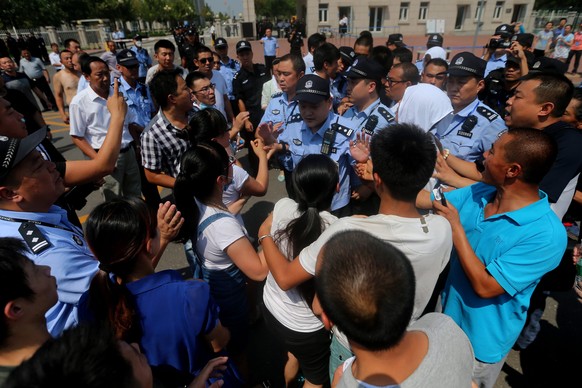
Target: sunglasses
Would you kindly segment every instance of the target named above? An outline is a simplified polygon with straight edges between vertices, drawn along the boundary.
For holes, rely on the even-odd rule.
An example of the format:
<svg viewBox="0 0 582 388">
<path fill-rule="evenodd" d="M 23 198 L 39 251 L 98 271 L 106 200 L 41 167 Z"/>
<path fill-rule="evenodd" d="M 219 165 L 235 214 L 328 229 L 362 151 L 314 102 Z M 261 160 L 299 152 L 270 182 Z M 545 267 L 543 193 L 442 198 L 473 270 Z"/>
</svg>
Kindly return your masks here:
<svg viewBox="0 0 582 388">
<path fill-rule="evenodd" d="M 214 58 L 213 57 L 210 57 L 206 58 L 202 58 L 198 59 L 199 62 L 203 64 L 209 63 L 213 63 L 214 62 Z"/>
</svg>

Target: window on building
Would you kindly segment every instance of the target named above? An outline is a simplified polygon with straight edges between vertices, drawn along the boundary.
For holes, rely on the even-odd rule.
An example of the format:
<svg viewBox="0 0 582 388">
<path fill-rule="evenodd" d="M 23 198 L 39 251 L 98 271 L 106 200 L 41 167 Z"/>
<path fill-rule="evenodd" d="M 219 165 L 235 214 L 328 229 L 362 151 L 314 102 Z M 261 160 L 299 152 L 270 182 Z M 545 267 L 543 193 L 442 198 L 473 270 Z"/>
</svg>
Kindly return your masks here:
<svg viewBox="0 0 582 388">
<path fill-rule="evenodd" d="M 406 21 L 408 20 L 408 16 L 410 3 L 408 2 L 401 2 L 400 5 L 399 21 Z"/>
<path fill-rule="evenodd" d="M 328 22 L 328 4 L 319 4 L 319 22 L 321 23 L 323 22 L 324 23 Z"/>
<path fill-rule="evenodd" d="M 428 18 L 428 14 L 429 2 L 421 2 L 420 4 L 418 20 L 423 21 L 427 19 Z"/>
<path fill-rule="evenodd" d="M 378 32 L 382 30 L 383 21 L 384 13 L 384 7 L 370 7 L 369 17 L 369 30 L 372 32 Z"/>
<path fill-rule="evenodd" d="M 504 1 L 497 1 L 495 6 L 493 15 L 493 19 L 500 19 L 502 14 L 502 12 L 504 5 Z"/>
<path fill-rule="evenodd" d="M 477 4 L 475 11 L 475 20 L 482 20 L 483 14 L 483 10 L 484 10 L 486 5 L 486 1 L 478 1 Z"/>
</svg>

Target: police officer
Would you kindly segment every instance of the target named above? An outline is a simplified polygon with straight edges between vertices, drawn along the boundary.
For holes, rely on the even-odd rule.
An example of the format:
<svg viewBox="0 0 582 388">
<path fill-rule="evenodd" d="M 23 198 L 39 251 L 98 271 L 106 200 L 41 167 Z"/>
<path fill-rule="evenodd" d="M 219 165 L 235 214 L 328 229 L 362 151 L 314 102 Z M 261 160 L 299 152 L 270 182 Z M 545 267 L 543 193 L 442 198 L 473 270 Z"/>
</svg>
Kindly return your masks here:
<svg viewBox="0 0 582 388">
<path fill-rule="evenodd" d="M 384 74 L 384 69 L 380 64 L 373 60 L 363 57 L 359 57 L 354 63 L 347 74 L 348 84 L 347 93 L 353 105 L 343 116 L 352 122 L 352 127 L 358 130 L 363 130 L 370 136 L 379 130 L 393 124 L 395 121 L 394 113 L 380 101 L 378 90 L 382 88 L 381 79 Z"/>
<path fill-rule="evenodd" d="M 453 112 L 441 120 L 436 127 L 436 134 L 445 149 L 449 149 L 452 154 L 460 158 L 471 162 L 482 159 L 484 152 L 490 149 L 500 132 L 506 130 L 505 124 L 498 114 L 478 100 L 478 94 L 484 87 L 484 75 L 486 62 L 469 52 L 462 52 L 452 59 L 448 72 L 447 94 L 452 102 Z"/>
<path fill-rule="evenodd" d="M 263 115 L 263 111 L 261 107 L 262 85 L 272 78 L 265 65 L 253 63 L 253 54 L 250 42 L 243 40 L 236 43 L 236 48 L 237 56 L 241 64 L 241 70 L 233 77 L 233 94 L 235 95 L 240 112 L 249 111 L 249 120 L 252 125 L 252 128 L 246 126 L 246 130 L 241 132 L 241 136 L 245 139 L 246 145 L 249 151 L 249 159 L 251 170 L 254 174 L 258 169 L 258 159 L 252 150 L 251 141 L 254 140 L 254 133 L 253 128 L 257 128 Z"/>
<path fill-rule="evenodd" d="M 139 34 L 134 36 L 133 40 L 134 44 L 130 49 L 134 52 L 139 63 L 139 82 L 145 83 L 146 78 L 148 69 L 152 66 L 152 60 L 147 50 L 148 49 L 143 48 L 142 43 L 142 38 Z"/>
<path fill-rule="evenodd" d="M 135 122 L 128 123 L 128 128 L 134 140 L 133 143 L 140 172 L 142 193 L 147 204 L 153 209 L 157 209 L 158 204 L 162 201 L 156 186 L 147 181 L 142 165 L 140 145 L 140 136 L 144 129 L 149 123 L 155 110 L 149 89 L 146 85 L 138 81 L 138 71 L 139 63 L 134 52 L 128 49 L 125 49 L 117 53 L 116 57 L 117 61 L 117 69 L 121 74 L 119 81 L 119 90 L 123 95 L 126 101 L 128 108 L 133 114 L 129 116 L 135 118 Z"/>
<path fill-rule="evenodd" d="M 232 106 L 234 115 L 238 114 L 238 106 L 233 91 L 233 79 L 236 73 L 240 70 L 241 66 L 238 61 L 228 56 L 228 44 L 226 39 L 220 37 L 215 40 L 214 48 L 216 52 L 220 57 L 220 67 L 219 71 L 226 81 L 228 97 Z"/>
<path fill-rule="evenodd" d="M 302 121 L 299 111 L 297 101 L 294 100 L 297 82 L 304 76 L 305 70 L 305 64 L 301 56 L 294 54 L 287 54 L 280 58 L 279 67 L 279 85 L 281 92 L 273 95 L 267 107 L 261 120 L 261 124 L 270 122 L 277 126 L 279 132 L 284 131 L 287 125 L 293 123 Z"/>
<path fill-rule="evenodd" d="M 427 51 L 432 48 L 435 47 L 443 47 L 444 39 L 442 35 L 434 33 L 436 34 L 433 34 L 429 35 L 426 46 L 427 47 Z M 415 62 L 415 66 L 419 69 L 420 74 L 423 70 L 425 64 L 424 62 L 425 58 L 423 57 L 423 58 L 418 60 Z M 429 60 L 431 59 L 427 59 L 427 61 Z"/>
<path fill-rule="evenodd" d="M 352 122 L 334 113 L 330 109 L 332 104 L 329 82 L 316 75 L 311 74 L 303 77 L 297 82 L 295 99 L 298 103 L 302 121 L 289 123 L 275 144 L 275 137 L 268 130 L 265 139 L 266 144 L 270 144 L 276 151 L 283 153 L 286 182 L 291 182 L 291 173 L 300 160 L 306 155 L 319 153 L 327 155 L 337 163 L 339 168 L 340 184 L 339 192 L 334 195 L 331 208 L 333 214 L 339 217 L 349 215 L 350 188 L 351 158 L 349 151 L 350 140 L 355 140 L 356 132 Z M 292 199 L 294 195 L 291 187 L 287 185 L 288 194 Z M 259 129 L 265 129 L 264 125 Z"/>
<path fill-rule="evenodd" d="M 187 68 L 189 72 L 197 69 L 194 63 L 194 59 L 196 58 L 196 53 L 198 49 L 201 45 L 199 41 L 199 37 L 197 31 L 193 28 L 191 28 L 186 32 L 182 47 L 181 54 L 184 53 L 181 57 L 181 64 L 183 68 Z"/>
</svg>

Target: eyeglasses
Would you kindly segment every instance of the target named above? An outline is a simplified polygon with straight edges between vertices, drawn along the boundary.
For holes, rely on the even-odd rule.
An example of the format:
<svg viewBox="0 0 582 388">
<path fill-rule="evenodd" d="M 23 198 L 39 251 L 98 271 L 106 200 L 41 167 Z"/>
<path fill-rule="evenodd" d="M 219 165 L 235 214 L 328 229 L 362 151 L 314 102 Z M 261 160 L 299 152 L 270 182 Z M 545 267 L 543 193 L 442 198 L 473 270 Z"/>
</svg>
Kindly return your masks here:
<svg viewBox="0 0 582 388">
<path fill-rule="evenodd" d="M 387 77 L 386 79 L 389 86 L 393 86 L 391 85 L 395 84 L 408 82 L 406 80 L 402 80 L 398 81 L 399 80 L 394 80 L 390 78 Z"/>
<path fill-rule="evenodd" d="M 213 83 L 211 83 L 211 84 L 196 91 L 193 91 L 193 93 L 196 93 L 209 94 L 211 90 L 214 90 L 216 85 Z"/>
<path fill-rule="evenodd" d="M 209 63 L 213 63 L 214 62 L 214 58 L 213 57 L 210 57 L 206 58 L 202 58 L 198 59 L 199 62 L 203 64 Z"/>
</svg>

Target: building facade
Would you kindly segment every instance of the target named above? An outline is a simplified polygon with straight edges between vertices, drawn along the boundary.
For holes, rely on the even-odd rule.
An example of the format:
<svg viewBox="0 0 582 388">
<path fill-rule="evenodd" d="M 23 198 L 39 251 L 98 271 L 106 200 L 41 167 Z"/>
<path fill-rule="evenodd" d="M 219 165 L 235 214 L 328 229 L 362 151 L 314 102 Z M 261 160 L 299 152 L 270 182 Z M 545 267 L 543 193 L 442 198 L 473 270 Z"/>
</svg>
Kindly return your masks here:
<svg viewBox="0 0 582 388">
<path fill-rule="evenodd" d="M 515 21 L 528 22 L 535 0 L 415 0 L 400 1 L 364 0 L 356 2 L 349 0 L 298 0 L 298 16 L 305 19 L 308 34 L 319 31 L 337 33 L 340 19 L 345 15 L 349 19 L 348 32 L 353 35 L 357 35 L 364 30 L 368 30 L 375 36 L 387 36 L 392 33 L 401 33 L 405 35 L 419 35 L 437 32 L 458 35 L 473 35 L 480 22 L 480 33 L 485 34 L 493 32 L 498 25 Z"/>
</svg>

